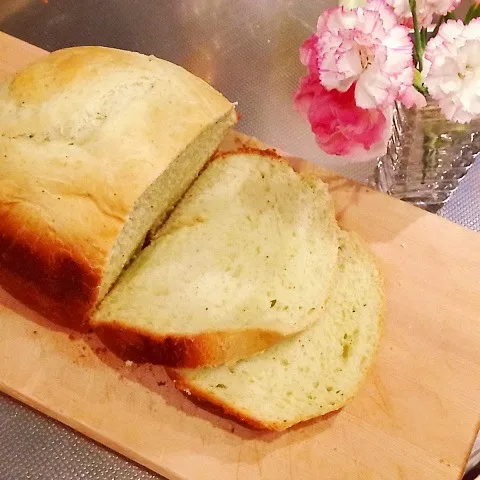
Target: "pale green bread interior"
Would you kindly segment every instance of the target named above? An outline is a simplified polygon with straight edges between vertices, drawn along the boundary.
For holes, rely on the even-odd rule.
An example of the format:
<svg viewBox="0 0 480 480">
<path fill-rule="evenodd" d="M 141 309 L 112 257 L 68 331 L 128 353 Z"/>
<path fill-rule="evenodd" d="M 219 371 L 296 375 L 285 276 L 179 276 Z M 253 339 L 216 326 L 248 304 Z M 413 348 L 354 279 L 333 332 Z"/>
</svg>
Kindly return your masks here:
<svg viewBox="0 0 480 480">
<path fill-rule="evenodd" d="M 166 216 L 197 176 L 201 169 L 212 155 L 225 136 L 229 128 L 234 124 L 235 113 L 229 112 L 216 122 L 203 130 L 197 138 L 189 144 L 186 148 L 146 190 L 135 203 L 129 216 L 111 250 L 110 258 L 105 271 L 99 294 L 99 300 L 103 299 L 126 265 L 142 245 L 146 236 L 149 231 L 155 231 L 160 225 Z"/>
<path fill-rule="evenodd" d="M 239 362 L 233 366 L 176 370 L 182 387 L 222 406 L 236 415 L 250 420 L 269 428 L 282 429 L 304 420 L 319 416 L 342 407 L 355 392 L 371 363 L 379 339 L 384 300 L 381 280 L 371 254 L 356 236 L 342 233 L 338 262 L 330 296 L 327 301 L 324 315 L 316 315 L 317 321 L 305 331 L 271 347 L 261 354 Z"/>
<path fill-rule="evenodd" d="M 154 335 L 184 335 L 253 329 L 266 330 L 288 335 L 301 331 L 313 322 L 324 305 L 335 267 L 338 249 L 338 233 L 333 206 L 326 185 L 317 178 L 303 178 L 284 163 L 261 155 L 235 154 L 212 162 L 196 181 L 160 230 L 158 238 L 144 250 L 124 273 L 96 312 L 94 322 L 98 325 L 116 323 Z"/>
</svg>

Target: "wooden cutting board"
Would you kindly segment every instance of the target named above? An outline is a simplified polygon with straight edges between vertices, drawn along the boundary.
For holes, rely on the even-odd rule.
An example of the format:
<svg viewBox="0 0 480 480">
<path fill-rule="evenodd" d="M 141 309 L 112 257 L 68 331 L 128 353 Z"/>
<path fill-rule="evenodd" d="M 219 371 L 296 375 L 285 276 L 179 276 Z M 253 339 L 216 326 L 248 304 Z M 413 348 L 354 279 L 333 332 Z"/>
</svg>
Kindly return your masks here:
<svg viewBox="0 0 480 480">
<path fill-rule="evenodd" d="M 0 291 L 0 390 L 63 422 L 131 458 L 172 479 L 272 480 L 399 479 L 460 479 L 478 427 L 480 404 L 480 235 L 438 217 L 292 158 L 295 168 L 314 170 L 328 182 L 336 203 L 338 219 L 345 228 L 356 230 L 368 241 L 381 262 L 387 285 L 388 311 L 381 347 L 370 375 L 354 400 L 338 413 L 293 428 L 281 434 L 252 431 L 232 421 L 196 406 L 174 389 L 161 367 L 126 365 L 105 350 L 93 335 L 82 336 L 49 323 Z M 46 52 L 0 33 L 0 68 L 3 74 L 12 72 Z"/>
</svg>

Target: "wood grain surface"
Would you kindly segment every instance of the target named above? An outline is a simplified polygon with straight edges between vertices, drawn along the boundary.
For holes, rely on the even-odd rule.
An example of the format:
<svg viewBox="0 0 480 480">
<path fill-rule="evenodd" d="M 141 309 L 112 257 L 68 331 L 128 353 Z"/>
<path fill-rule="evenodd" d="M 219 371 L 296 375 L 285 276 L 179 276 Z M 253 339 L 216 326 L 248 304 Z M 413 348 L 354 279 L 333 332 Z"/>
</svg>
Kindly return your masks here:
<svg viewBox="0 0 480 480">
<path fill-rule="evenodd" d="M 386 280 L 388 309 L 383 338 L 373 369 L 355 399 L 338 413 L 297 426 L 282 434 L 253 431 L 202 406 L 195 405 L 174 389 L 161 367 L 146 365 L 126 365 L 107 351 L 93 335 L 83 335 L 58 327 L 30 311 L 0 290 L 0 390 L 67 424 L 96 440 L 172 479 L 204 480 L 209 479 L 233 480 L 456 479 L 460 478 L 478 428 L 480 405 L 480 235 L 416 208 L 291 157 L 292 164 L 298 169 L 315 171 L 328 182 L 336 203 L 337 216 L 344 228 L 355 230 L 367 240 L 378 257 Z M 11 73 L 46 52 L 0 33 L 0 68 L 2 76 Z M 230 145 L 256 141 L 240 136 L 229 138 Z"/>
</svg>

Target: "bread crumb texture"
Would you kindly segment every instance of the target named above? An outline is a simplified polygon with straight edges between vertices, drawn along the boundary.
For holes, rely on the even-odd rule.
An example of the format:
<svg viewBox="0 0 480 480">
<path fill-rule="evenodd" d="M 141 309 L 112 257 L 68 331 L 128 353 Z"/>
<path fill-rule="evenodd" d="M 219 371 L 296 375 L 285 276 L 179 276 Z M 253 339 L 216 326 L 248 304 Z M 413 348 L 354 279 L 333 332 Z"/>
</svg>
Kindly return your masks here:
<svg viewBox="0 0 480 480">
<path fill-rule="evenodd" d="M 276 430 L 282 430 L 292 425 L 339 409 L 353 396 L 371 364 L 379 339 L 384 307 L 383 284 L 373 258 L 364 245 L 355 235 L 342 233 L 338 263 L 324 315 L 305 331 L 271 347 L 261 354 L 229 366 L 225 365 L 213 368 L 171 370 L 170 373 L 179 388 L 187 388 L 195 395 L 206 399 L 222 407 L 228 412 L 256 426 Z"/>
<path fill-rule="evenodd" d="M 212 162 L 195 183 L 168 219 L 155 242 L 143 251 L 103 302 L 95 317 L 95 323 L 116 322 L 159 335 L 173 334 L 182 335 L 233 330 L 262 329 L 288 335 L 302 330 L 321 315 L 337 259 L 338 239 L 332 204 L 325 184 L 316 179 L 304 179 L 284 163 L 259 155 L 232 155 Z"/>
</svg>

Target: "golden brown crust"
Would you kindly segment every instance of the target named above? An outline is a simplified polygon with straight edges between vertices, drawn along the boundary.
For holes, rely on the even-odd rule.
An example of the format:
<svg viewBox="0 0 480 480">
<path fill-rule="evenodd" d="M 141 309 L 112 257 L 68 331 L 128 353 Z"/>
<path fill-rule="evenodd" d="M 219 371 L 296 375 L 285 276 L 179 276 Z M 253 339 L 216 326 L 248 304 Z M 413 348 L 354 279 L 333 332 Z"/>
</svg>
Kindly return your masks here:
<svg viewBox="0 0 480 480">
<path fill-rule="evenodd" d="M 214 396 L 205 391 L 198 389 L 186 382 L 184 378 L 179 371 L 172 368 L 165 368 L 168 375 L 174 383 L 176 388 L 189 396 L 193 396 L 198 399 L 209 403 L 221 409 L 224 414 L 234 418 L 250 427 L 260 430 L 264 430 L 279 431 L 284 430 L 291 425 L 286 426 L 273 423 L 261 422 L 250 416 L 243 410 L 231 407 Z"/>
<path fill-rule="evenodd" d="M 223 402 L 217 397 L 206 391 L 189 384 L 177 369 L 170 368 L 166 368 L 166 372 L 173 382 L 176 388 L 190 396 L 192 396 L 201 401 L 209 403 L 220 409 L 225 414 L 254 429 L 260 430 L 279 431 L 283 431 L 295 425 L 313 420 L 313 419 L 327 416 L 343 408 L 354 395 L 354 394 L 344 400 L 341 404 L 337 404 L 335 408 L 325 413 L 307 418 L 299 418 L 293 421 L 287 422 L 275 422 L 261 421 L 256 418 L 251 416 L 245 411 Z"/>
<path fill-rule="evenodd" d="M 76 253 L 63 244 L 56 238 L 49 238 L 47 234 L 40 236 L 24 228 L 6 215 L 0 215 L 0 284 L 7 291 L 27 306 L 58 323 L 81 329 L 87 328 L 88 314 L 96 301 L 101 276 Z"/>
<path fill-rule="evenodd" d="M 278 154 L 276 150 L 272 148 L 268 149 L 267 148 L 261 149 L 263 148 L 254 147 L 246 145 L 243 145 L 236 148 L 232 148 L 232 150 L 228 150 L 219 152 L 211 159 L 216 161 L 221 159 L 226 158 L 232 155 L 239 155 L 244 154 L 251 155 L 255 155 L 263 157 L 268 157 L 269 159 L 284 160 L 288 164 L 286 160 Z"/>
<path fill-rule="evenodd" d="M 158 335 L 122 324 L 119 322 L 97 323 L 93 320 L 91 325 L 98 336 L 107 347 L 124 360 L 130 360 L 141 363 L 146 362 L 163 365 L 174 368 L 195 368 L 203 366 L 215 366 L 249 357 L 264 350 L 284 338 L 276 332 L 272 332 L 255 329 L 239 331 L 202 333 L 181 336 L 169 335 Z"/>
</svg>

